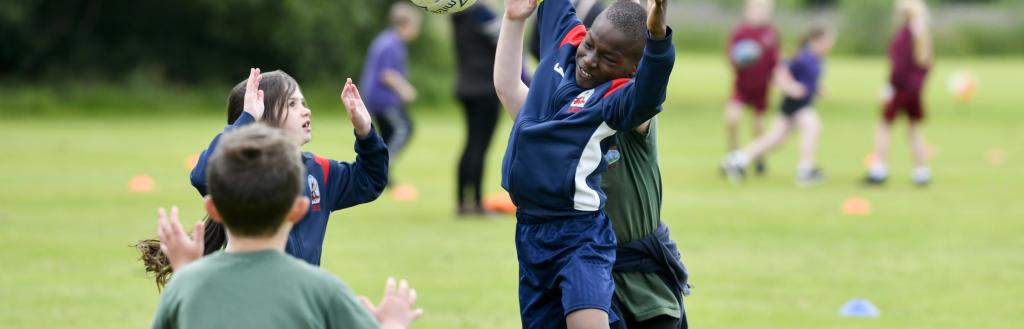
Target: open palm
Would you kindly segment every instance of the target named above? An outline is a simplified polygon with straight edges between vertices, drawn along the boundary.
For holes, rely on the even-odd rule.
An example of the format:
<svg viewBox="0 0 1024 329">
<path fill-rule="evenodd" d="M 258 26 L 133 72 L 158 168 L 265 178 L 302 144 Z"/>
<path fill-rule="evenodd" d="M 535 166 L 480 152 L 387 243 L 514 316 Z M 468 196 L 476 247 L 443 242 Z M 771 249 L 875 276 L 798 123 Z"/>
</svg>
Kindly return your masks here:
<svg viewBox="0 0 1024 329">
<path fill-rule="evenodd" d="M 347 111 L 348 116 L 358 136 L 363 137 L 370 133 L 371 125 L 371 118 L 362 100 L 358 89 L 351 79 L 347 79 L 340 97 Z"/>
</svg>

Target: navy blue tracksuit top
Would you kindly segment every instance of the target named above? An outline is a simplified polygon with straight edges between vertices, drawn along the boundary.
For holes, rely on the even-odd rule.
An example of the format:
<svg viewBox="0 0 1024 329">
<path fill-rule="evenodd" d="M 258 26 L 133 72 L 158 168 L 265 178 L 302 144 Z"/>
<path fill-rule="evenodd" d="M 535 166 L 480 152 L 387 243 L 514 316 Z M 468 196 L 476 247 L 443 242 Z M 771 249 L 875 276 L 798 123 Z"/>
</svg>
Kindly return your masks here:
<svg viewBox="0 0 1024 329">
<path fill-rule="evenodd" d="M 618 131 L 632 129 L 659 113 L 666 96 L 667 85 L 674 63 L 675 53 L 670 29 L 665 39 L 657 40 L 648 37 L 643 55 L 634 78 L 613 80 L 589 90 L 582 89 L 576 83 L 576 50 L 588 32 L 577 17 L 569 0 L 545 0 L 538 8 L 538 22 L 541 38 L 541 59 L 532 81 L 526 102 L 516 118 L 504 156 L 502 185 L 509 193 L 519 212 L 530 216 L 557 217 L 584 215 L 603 209 L 606 197 L 600 187 L 600 178 L 607 165 L 603 156 L 611 145 L 609 138 Z"/>
<path fill-rule="evenodd" d="M 355 140 L 355 149 L 357 156 L 355 163 L 345 163 L 320 157 L 308 152 L 302 152 L 302 162 L 306 169 L 306 182 L 305 195 L 310 198 L 310 207 L 305 217 L 291 229 L 286 246 L 286 253 L 319 267 L 323 242 L 329 217 L 331 212 L 375 200 L 387 186 L 389 161 L 388 150 L 382 140 L 372 128 L 370 134 L 364 138 Z M 206 168 L 210 157 L 214 152 L 222 135 L 234 129 L 256 121 L 250 114 L 243 112 L 237 120 L 214 138 L 207 149 L 202 152 L 198 163 L 191 173 L 190 178 L 192 184 L 203 197 L 207 194 Z"/>
</svg>

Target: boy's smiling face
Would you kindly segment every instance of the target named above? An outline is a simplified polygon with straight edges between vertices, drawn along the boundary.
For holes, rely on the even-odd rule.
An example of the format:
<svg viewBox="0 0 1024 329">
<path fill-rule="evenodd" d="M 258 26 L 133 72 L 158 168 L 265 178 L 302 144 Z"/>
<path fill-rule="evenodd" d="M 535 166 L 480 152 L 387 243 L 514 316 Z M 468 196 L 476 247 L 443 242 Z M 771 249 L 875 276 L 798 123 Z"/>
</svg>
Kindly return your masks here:
<svg viewBox="0 0 1024 329">
<path fill-rule="evenodd" d="M 644 48 L 646 40 L 633 38 L 619 30 L 608 20 L 600 16 L 594 23 L 577 50 L 576 59 L 577 66 L 575 73 L 577 85 L 582 88 L 590 89 L 611 80 L 631 77 L 636 70 Z"/>
<path fill-rule="evenodd" d="M 299 88 L 296 88 L 293 94 L 291 94 L 284 104 L 284 120 L 281 127 L 287 137 L 301 146 L 307 143 L 311 140 L 311 111 L 307 105 L 304 96 Z"/>
</svg>

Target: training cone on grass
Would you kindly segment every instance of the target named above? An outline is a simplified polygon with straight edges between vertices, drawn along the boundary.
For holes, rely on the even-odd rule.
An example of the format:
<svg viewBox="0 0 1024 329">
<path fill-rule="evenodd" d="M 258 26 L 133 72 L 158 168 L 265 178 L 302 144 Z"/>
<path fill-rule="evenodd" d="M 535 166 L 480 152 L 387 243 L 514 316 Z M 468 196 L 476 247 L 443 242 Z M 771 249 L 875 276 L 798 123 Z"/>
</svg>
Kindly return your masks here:
<svg viewBox="0 0 1024 329">
<path fill-rule="evenodd" d="M 406 202 L 410 202 L 418 200 L 418 191 L 414 186 L 406 184 L 401 184 L 403 185 L 394 186 L 391 191 L 392 197 L 398 201 Z"/>
<path fill-rule="evenodd" d="M 485 197 L 483 201 L 483 206 L 484 210 L 497 213 L 514 214 L 516 211 L 516 207 L 507 193 L 497 193 Z"/>
<path fill-rule="evenodd" d="M 993 148 L 988 151 L 986 157 L 988 163 L 993 166 L 1003 166 L 1006 162 L 1006 151 L 1000 148 Z"/>
<path fill-rule="evenodd" d="M 184 161 L 185 168 L 190 171 L 194 169 L 197 165 L 199 161 L 200 156 L 197 152 L 186 157 Z"/>
<path fill-rule="evenodd" d="M 145 175 L 136 175 L 130 179 L 129 184 L 129 190 L 134 193 L 147 193 L 152 192 L 155 188 L 155 182 L 153 178 L 149 176 Z"/>
<path fill-rule="evenodd" d="M 843 317 L 875 318 L 881 315 L 877 307 L 869 301 L 865 299 L 851 299 L 842 306 L 839 311 L 839 315 Z"/>
<path fill-rule="evenodd" d="M 842 207 L 842 211 L 844 215 L 851 216 L 865 216 L 870 214 L 871 210 L 871 206 L 869 202 L 865 199 L 861 197 L 850 197 L 843 202 Z"/>
</svg>

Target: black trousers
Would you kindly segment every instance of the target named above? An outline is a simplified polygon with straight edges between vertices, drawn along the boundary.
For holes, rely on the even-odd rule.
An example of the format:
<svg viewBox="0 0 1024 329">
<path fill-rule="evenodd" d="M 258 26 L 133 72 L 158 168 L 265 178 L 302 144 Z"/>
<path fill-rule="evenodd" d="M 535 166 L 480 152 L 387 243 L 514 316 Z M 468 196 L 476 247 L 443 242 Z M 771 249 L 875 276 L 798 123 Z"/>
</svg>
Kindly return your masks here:
<svg viewBox="0 0 1024 329">
<path fill-rule="evenodd" d="M 496 95 L 490 95 L 481 97 L 458 97 L 462 105 L 467 129 L 466 142 L 459 162 L 457 180 L 457 196 L 458 204 L 480 210 L 482 198 L 482 181 L 485 158 L 493 136 L 500 113 L 500 102 Z"/>
<path fill-rule="evenodd" d="M 389 156 L 389 173 L 394 172 L 394 164 L 398 154 L 402 151 L 412 135 L 413 131 L 413 125 L 411 120 L 404 108 L 391 108 L 384 112 L 371 114 L 372 121 L 379 130 L 381 136 L 385 144 L 388 148 Z M 389 185 L 394 185 L 393 179 L 389 179 Z"/>
</svg>

